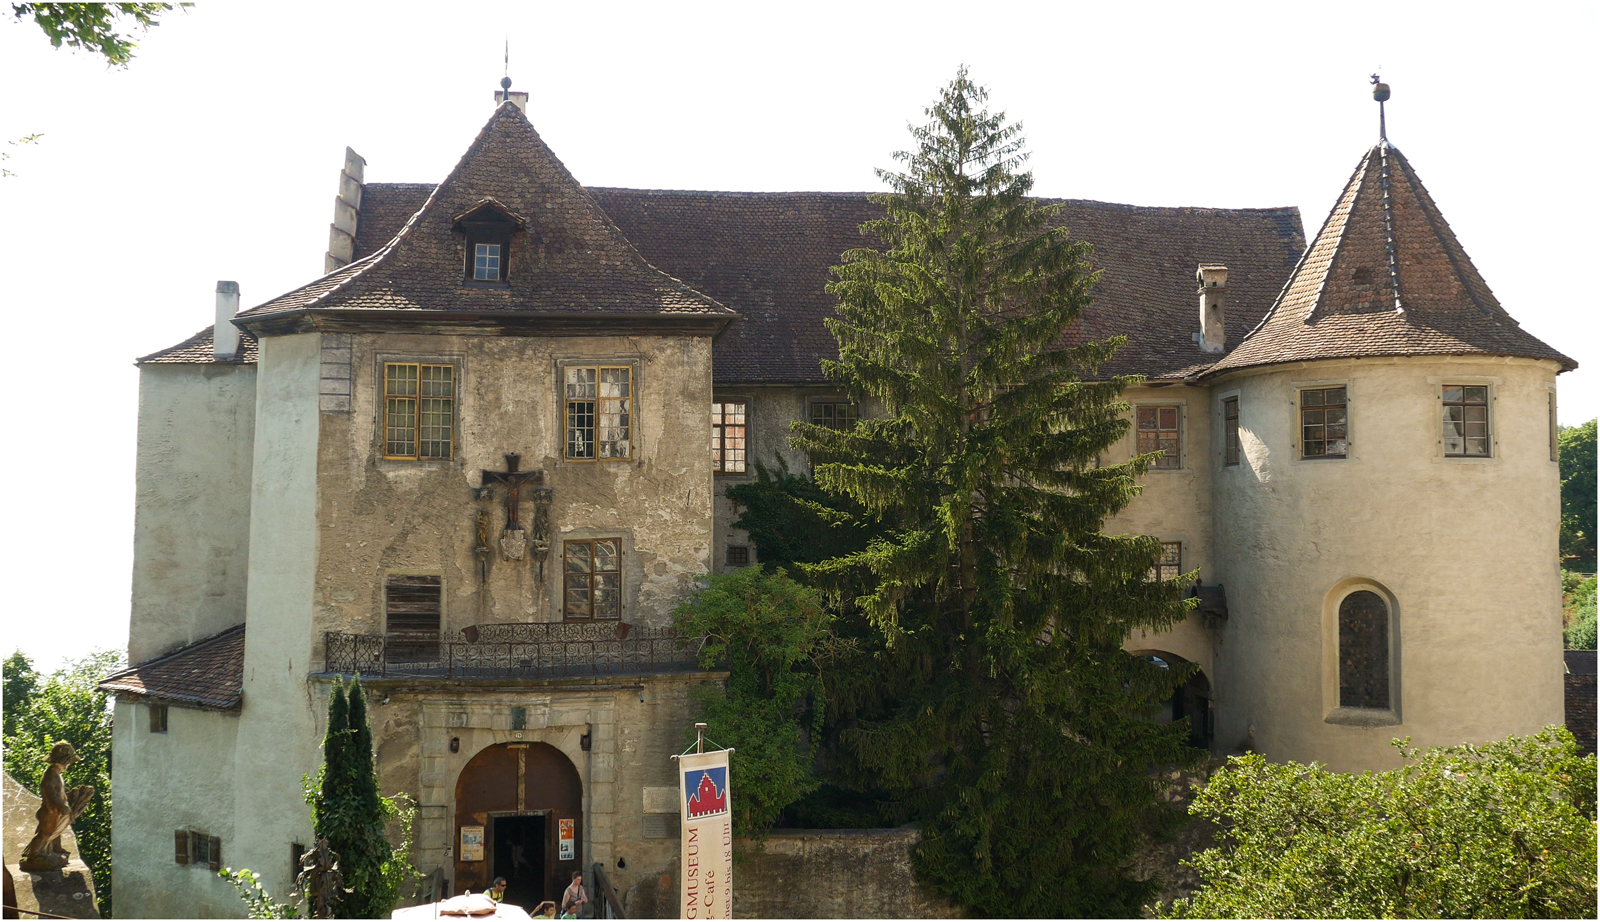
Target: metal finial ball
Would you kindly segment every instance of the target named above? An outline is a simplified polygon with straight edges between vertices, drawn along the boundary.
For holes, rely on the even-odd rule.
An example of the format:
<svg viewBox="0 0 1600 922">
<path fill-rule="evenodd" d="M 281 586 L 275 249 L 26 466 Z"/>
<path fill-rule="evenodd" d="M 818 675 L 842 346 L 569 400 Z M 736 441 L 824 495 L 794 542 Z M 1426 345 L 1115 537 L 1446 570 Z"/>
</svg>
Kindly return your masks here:
<svg viewBox="0 0 1600 922">
<path fill-rule="evenodd" d="M 499 82 L 503 90 L 508 90 L 512 84 L 512 82 L 508 75 Z"/>
<path fill-rule="evenodd" d="M 1381 81 L 1378 74 L 1370 75 L 1373 86 L 1373 98 L 1380 103 L 1387 101 L 1390 97 L 1390 87 Z"/>
</svg>

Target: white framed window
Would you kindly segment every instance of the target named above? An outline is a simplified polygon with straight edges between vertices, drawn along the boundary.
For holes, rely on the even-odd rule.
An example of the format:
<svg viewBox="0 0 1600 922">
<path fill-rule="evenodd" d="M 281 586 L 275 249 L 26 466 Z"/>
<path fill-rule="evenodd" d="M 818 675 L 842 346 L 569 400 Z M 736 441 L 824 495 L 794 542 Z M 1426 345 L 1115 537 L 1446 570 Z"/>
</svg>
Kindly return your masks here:
<svg viewBox="0 0 1600 922">
<path fill-rule="evenodd" d="M 498 243 L 474 243 L 474 254 L 473 277 L 474 281 L 499 281 L 501 277 L 501 257 L 502 245 Z"/>
<path fill-rule="evenodd" d="M 1445 457 L 1486 458 L 1490 456 L 1489 386 L 1480 384 L 1444 384 L 1442 388 L 1442 433 Z"/>
</svg>

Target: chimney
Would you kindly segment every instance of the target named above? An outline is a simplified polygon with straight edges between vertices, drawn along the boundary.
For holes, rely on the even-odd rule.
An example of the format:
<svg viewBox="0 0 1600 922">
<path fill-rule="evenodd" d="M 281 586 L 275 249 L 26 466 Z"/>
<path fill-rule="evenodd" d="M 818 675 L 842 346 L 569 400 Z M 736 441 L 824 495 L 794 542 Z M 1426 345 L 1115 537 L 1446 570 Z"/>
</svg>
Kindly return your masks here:
<svg viewBox="0 0 1600 922">
<path fill-rule="evenodd" d="M 1203 352 L 1220 353 L 1225 351 L 1224 303 L 1227 289 L 1228 268 L 1223 265 L 1209 265 L 1201 264 L 1197 271 L 1200 323 L 1201 331 L 1193 336 Z"/>
<path fill-rule="evenodd" d="M 330 227 L 329 247 L 325 255 L 325 275 L 353 261 L 353 241 L 358 227 L 362 192 L 364 184 L 364 159 L 347 146 L 339 180 L 339 191 L 336 197 L 334 219 Z"/>
<path fill-rule="evenodd" d="M 218 281 L 216 287 L 214 341 L 214 357 L 219 360 L 234 359 L 238 353 L 240 333 L 231 321 L 238 312 L 240 300 L 239 286 L 236 281 Z"/>
<path fill-rule="evenodd" d="M 522 91 L 496 90 L 494 94 L 494 100 L 497 108 L 506 98 L 508 93 L 511 102 L 519 108 L 525 117 L 527 113 L 527 104 L 529 96 L 528 92 Z"/>
</svg>

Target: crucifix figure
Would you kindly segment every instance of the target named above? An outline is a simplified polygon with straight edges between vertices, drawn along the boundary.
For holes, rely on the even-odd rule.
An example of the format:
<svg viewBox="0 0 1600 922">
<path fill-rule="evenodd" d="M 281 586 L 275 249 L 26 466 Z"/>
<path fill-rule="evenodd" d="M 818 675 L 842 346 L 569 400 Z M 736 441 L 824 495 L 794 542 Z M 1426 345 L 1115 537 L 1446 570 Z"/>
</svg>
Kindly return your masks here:
<svg viewBox="0 0 1600 922">
<path fill-rule="evenodd" d="M 501 537 L 501 549 L 506 560 L 522 560 L 526 551 L 527 535 L 519 520 L 520 495 L 523 484 L 530 482 L 536 484 L 543 482 L 543 470 L 519 471 L 520 453 L 506 453 L 504 457 L 506 462 L 506 471 L 481 470 L 481 483 L 485 487 L 493 483 L 503 483 L 508 486 L 507 507 L 507 523 Z"/>
</svg>

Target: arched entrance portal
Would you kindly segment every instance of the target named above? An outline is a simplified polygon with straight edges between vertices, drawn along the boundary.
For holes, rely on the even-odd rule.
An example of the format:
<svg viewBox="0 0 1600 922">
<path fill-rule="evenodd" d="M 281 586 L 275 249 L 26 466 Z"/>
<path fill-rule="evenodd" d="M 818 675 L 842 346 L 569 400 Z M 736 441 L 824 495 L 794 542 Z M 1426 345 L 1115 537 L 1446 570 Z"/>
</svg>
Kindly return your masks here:
<svg viewBox="0 0 1600 922">
<path fill-rule="evenodd" d="M 497 876 L 507 877 L 506 901 L 531 909 L 544 899 L 556 899 L 580 865 L 582 853 L 582 785 L 576 768 L 564 754 L 546 743 L 499 743 L 477 753 L 463 770 L 457 782 L 455 805 L 455 890 L 485 890 Z M 470 849 L 474 833 L 481 834 L 481 849 Z M 570 825 L 570 836 L 563 837 L 563 825 Z"/>
<path fill-rule="evenodd" d="M 1190 722 L 1190 745 L 1200 748 L 1209 748 L 1213 734 L 1213 720 L 1210 683 L 1203 671 L 1197 669 L 1183 685 L 1176 689 L 1172 698 L 1165 703 L 1157 719 L 1163 721 L 1176 721 L 1188 716 Z M 1183 658 L 1164 651 L 1141 651 L 1133 654 L 1147 659 L 1166 668 L 1181 667 L 1189 662 Z"/>
</svg>

